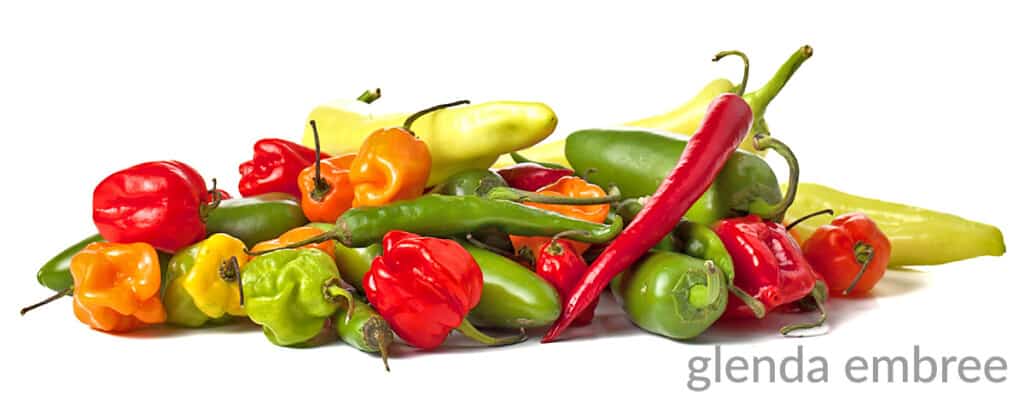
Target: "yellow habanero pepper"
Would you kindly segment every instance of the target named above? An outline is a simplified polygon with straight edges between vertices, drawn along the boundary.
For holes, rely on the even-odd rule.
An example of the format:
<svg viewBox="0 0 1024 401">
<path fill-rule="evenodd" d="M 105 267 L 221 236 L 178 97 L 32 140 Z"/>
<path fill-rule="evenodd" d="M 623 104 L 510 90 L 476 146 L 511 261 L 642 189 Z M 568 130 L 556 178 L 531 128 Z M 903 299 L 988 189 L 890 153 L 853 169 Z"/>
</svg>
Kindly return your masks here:
<svg viewBox="0 0 1024 401">
<path fill-rule="evenodd" d="M 726 79 L 717 79 L 712 81 L 686 103 L 665 113 L 625 123 L 624 126 L 652 129 L 687 135 L 691 135 L 701 123 L 710 102 L 722 94 L 730 92 L 742 95 L 752 108 L 755 123 L 741 146 L 745 150 L 760 154 L 764 153 L 753 148 L 752 138 L 755 133 L 768 131 L 763 118 L 767 106 L 781 90 L 796 71 L 813 53 L 811 46 L 804 46 L 799 49 L 780 67 L 772 78 L 761 88 L 755 92 L 744 93 L 746 82 L 746 66 L 743 80 L 738 86 Z M 570 165 L 564 154 L 565 139 L 542 144 L 519 152 L 523 156 L 534 161 L 559 164 L 565 166 Z M 514 160 L 504 155 L 493 167 L 503 167 L 514 164 Z M 746 56 L 737 51 L 724 51 L 715 56 L 715 61 L 727 55 L 741 55 L 746 65 Z"/>
<path fill-rule="evenodd" d="M 246 316 L 241 302 L 239 290 L 240 274 L 249 260 L 245 245 L 241 240 L 225 234 L 215 234 L 198 244 L 194 265 L 183 278 L 182 286 L 192 299 L 196 307 L 206 315 L 212 318 L 218 318 L 226 314 L 238 316 Z"/>
<path fill-rule="evenodd" d="M 494 101 L 437 111 L 417 120 L 410 128 L 427 146 L 432 157 L 432 167 L 427 185 L 432 186 L 443 182 L 451 175 L 472 168 L 487 168 L 501 155 L 535 145 L 553 132 L 557 123 L 557 117 L 551 108 L 542 102 Z M 367 102 L 341 100 L 317 106 L 306 119 L 317 121 L 322 151 L 332 154 L 344 154 L 358 152 L 365 139 L 372 133 L 382 129 L 401 126 L 412 113 L 373 114 Z M 306 127 L 302 142 L 308 146 L 313 146 L 314 140 L 311 127 Z"/>
</svg>

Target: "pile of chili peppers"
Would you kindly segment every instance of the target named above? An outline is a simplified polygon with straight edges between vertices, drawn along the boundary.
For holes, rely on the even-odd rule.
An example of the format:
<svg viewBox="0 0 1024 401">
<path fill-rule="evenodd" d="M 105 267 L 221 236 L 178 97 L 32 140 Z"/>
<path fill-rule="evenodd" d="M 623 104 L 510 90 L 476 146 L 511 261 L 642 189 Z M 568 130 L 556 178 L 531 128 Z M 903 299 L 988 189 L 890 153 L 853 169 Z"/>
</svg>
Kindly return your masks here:
<svg viewBox="0 0 1024 401">
<path fill-rule="evenodd" d="M 770 313 L 817 311 L 817 318 L 780 328 L 782 334 L 799 336 L 826 323 L 827 296 L 865 296 L 883 277 L 891 262 L 929 264 L 932 259 L 914 259 L 926 245 L 904 229 L 895 244 L 886 237 L 901 217 L 935 212 L 856 198 L 834 191 L 800 199 L 799 164 L 792 150 L 768 132 L 763 116 L 767 105 L 812 51 L 802 46 L 763 89 L 745 94 L 746 76 L 739 85 L 710 84 L 689 106 L 646 120 L 649 124 L 691 129 L 687 140 L 644 129 L 582 130 L 567 136 L 563 164 L 530 160 L 517 152 L 510 153 L 514 165 L 487 169 L 498 155 L 474 147 L 483 166 L 433 166 L 437 152 L 447 152 L 444 160 L 475 160 L 429 144 L 441 141 L 438 131 L 466 129 L 466 121 L 490 120 L 451 114 L 468 101 L 445 103 L 408 115 L 401 125 L 352 134 L 364 139 L 357 151 L 333 155 L 321 152 L 317 120 L 308 121 L 314 148 L 272 137 L 255 142 L 253 158 L 240 164 L 239 199 L 211 185 L 197 170 L 178 160 L 146 162 L 113 173 L 98 184 L 93 195 L 93 220 L 98 232 L 61 252 L 38 271 L 39 282 L 57 293 L 22 312 L 71 295 L 74 315 L 91 329 L 120 333 L 158 324 L 194 328 L 244 322 L 258 325 L 274 345 L 309 347 L 340 340 L 360 350 L 381 355 L 386 367 L 390 347 L 397 341 L 422 350 L 440 347 L 453 331 L 489 347 L 526 341 L 528 329 L 547 329 L 542 342 L 558 340 L 569 327 L 591 325 L 602 292 L 609 288 L 629 319 L 641 329 L 676 340 L 692 339 L 722 319 L 759 319 Z M 975 253 L 943 256 L 940 262 L 1003 252 L 1002 236 L 996 228 L 943 214 L 933 220 L 948 233 L 964 234 Z M 785 192 L 761 155 L 773 150 L 789 167 Z M 816 219 L 820 222 L 800 236 L 794 230 Z M 806 216 L 786 214 L 794 203 L 800 204 Z M 367 104 L 380 96 L 378 89 L 359 98 Z M 829 222 L 821 222 L 833 209 L 846 211 Z M 427 142 L 413 126 L 429 128 Z M 870 215 L 886 216 L 880 225 Z M 414 123 L 430 117 L 430 126 Z M 492 118 L 514 119 L 513 113 Z M 738 149 L 749 142 L 750 152 Z"/>
</svg>

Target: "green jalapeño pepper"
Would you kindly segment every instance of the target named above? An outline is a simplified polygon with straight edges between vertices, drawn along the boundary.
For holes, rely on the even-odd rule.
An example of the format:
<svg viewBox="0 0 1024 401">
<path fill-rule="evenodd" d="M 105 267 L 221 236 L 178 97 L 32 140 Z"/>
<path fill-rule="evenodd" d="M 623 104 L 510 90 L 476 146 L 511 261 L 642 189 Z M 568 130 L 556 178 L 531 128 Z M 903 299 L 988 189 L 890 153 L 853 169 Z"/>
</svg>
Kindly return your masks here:
<svg viewBox="0 0 1024 401">
<path fill-rule="evenodd" d="M 264 334 L 274 344 L 285 346 L 302 346 L 319 337 L 329 327 L 328 322 L 341 305 L 347 306 L 346 319 L 350 319 L 355 307 L 353 295 L 344 289 L 332 258 L 324 252 L 314 249 L 291 249 L 277 251 L 254 258 L 247 265 L 242 274 L 242 284 L 245 308 L 252 321 L 263 326 Z"/>
<path fill-rule="evenodd" d="M 492 188 L 508 186 L 506 181 L 497 173 L 488 169 L 468 169 L 456 174 L 452 176 L 445 182 L 437 186 L 431 192 L 445 195 L 468 196 L 485 196 Z"/>
<path fill-rule="evenodd" d="M 490 251 L 473 246 L 462 244 L 478 264 L 483 275 L 483 287 L 479 303 L 469 313 L 468 318 L 473 325 L 484 327 L 512 329 L 546 327 L 556 320 L 561 312 L 561 301 L 555 288 L 542 278 L 523 266 L 507 258 Z"/>
<path fill-rule="evenodd" d="M 210 212 L 206 220 L 206 225 L 208 234 L 224 233 L 242 240 L 249 248 L 257 243 L 275 238 L 289 230 L 302 225 L 308 222 L 297 201 L 291 195 L 279 193 L 269 193 L 250 197 L 224 200 L 218 206 Z"/>
<path fill-rule="evenodd" d="M 363 302 L 356 300 L 354 309 L 350 319 L 345 319 L 344 311 L 339 311 L 334 320 L 336 334 L 344 342 L 363 352 L 376 353 L 380 355 L 386 370 L 390 371 L 388 360 L 389 348 L 394 339 L 394 335 L 386 320 L 371 307 Z"/>
<path fill-rule="evenodd" d="M 90 244 L 105 241 L 98 233 L 82 240 L 75 244 L 70 246 L 52 258 L 41 267 L 37 273 L 37 279 L 40 284 L 54 291 L 59 292 L 65 291 L 73 285 L 73 280 L 70 271 L 70 261 L 73 256 Z"/>
<path fill-rule="evenodd" d="M 728 297 L 725 273 L 711 262 L 672 252 L 655 251 L 649 254 L 643 261 L 616 277 L 612 284 L 613 292 L 632 322 L 643 329 L 669 338 L 681 340 L 693 338 L 704 332 L 724 313 Z"/>
<path fill-rule="evenodd" d="M 594 129 L 574 132 L 567 137 L 566 156 L 575 171 L 591 171 L 587 179 L 607 189 L 613 184 L 621 190 L 623 197 L 632 198 L 652 195 L 676 164 L 688 141 L 668 137 L 651 131 Z M 711 186 L 689 210 L 685 216 L 687 220 L 708 224 L 742 211 L 748 211 L 753 203 L 776 204 L 783 200 L 776 176 L 767 163 L 758 156 L 742 151 L 736 151 L 730 157 Z"/>
</svg>

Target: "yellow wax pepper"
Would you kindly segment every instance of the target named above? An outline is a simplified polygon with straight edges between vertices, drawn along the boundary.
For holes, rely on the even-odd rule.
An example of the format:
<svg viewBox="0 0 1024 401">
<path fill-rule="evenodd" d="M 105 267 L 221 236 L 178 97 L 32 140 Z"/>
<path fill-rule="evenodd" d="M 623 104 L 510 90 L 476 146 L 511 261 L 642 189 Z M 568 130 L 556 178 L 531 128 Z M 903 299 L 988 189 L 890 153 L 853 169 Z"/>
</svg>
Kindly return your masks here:
<svg viewBox="0 0 1024 401">
<path fill-rule="evenodd" d="M 194 304 L 204 314 L 212 318 L 218 318 L 226 314 L 241 316 L 245 315 L 239 291 L 240 274 L 249 260 L 245 245 L 241 240 L 225 234 L 214 234 L 197 245 L 194 264 L 182 279 L 182 286 L 191 297 Z"/>
<path fill-rule="evenodd" d="M 439 184 L 453 174 L 472 168 L 488 168 L 500 155 L 526 148 L 538 143 L 553 132 L 557 123 L 557 119 L 552 109 L 543 103 L 511 101 L 493 101 L 437 111 L 416 120 L 410 128 L 427 146 L 432 157 L 432 165 L 427 187 Z M 307 120 L 316 120 L 322 151 L 332 154 L 354 153 L 359 151 L 365 139 L 372 133 L 378 130 L 401 126 L 412 113 L 373 114 L 367 101 L 376 98 L 363 96 L 361 100 L 341 100 L 320 105 L 311 112 Z M 303 138 L 303 143 L 311 148 L 314 144 L 312 129 L 307 126 Z"/>
</svg>

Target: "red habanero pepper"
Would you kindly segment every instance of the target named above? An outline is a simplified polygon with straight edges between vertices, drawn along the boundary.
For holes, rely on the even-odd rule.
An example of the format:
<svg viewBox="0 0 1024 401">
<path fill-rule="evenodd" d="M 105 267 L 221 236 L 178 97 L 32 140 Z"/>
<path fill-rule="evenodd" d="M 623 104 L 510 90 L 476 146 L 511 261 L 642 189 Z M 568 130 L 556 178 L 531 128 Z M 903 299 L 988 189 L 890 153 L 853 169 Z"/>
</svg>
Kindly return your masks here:
<svg viewBox="0 0 1024 401">
<path fill-rule="evenodd" d="M 565 168 L 554 168 L 548 167 L 535 163 L 519 163 L 508 167 L 497 170 L 497 172 L 507 183 L 510 187 L 528 191 L 535 191 L 538 189 L 551 184 L 563 177 L 570 176 L 574 174 L 573 170 Z"/>
<path fill-rule="evenodd" d="M 220 202 L 220 193 L 216 189 L 216 180 L 212 191 L 208 190 L 201 176 L 191 167 L 179 161 L 157 161 L 144 163 L 113 173 L 98 184 L 93 192 L 93 220 L 101 236 L 108 241 L 119 243 L 145 242 L 162 251 L 174 252 L 206 237 L 204 218 Z"/>
<path fill-rule="evenodd" d="M 556 236 L 541 247 L 535 263 L 536 273 L 555 287 L 562 299 L 567 300 L 570 293 L 586 272 L 587 266 L 585 262 L 573 248 L 572 244 L 568 241 L 560 239 Z M 588 307 L 572 322 L 572 326 L 584 326 L 590 324 L 593 318 L 597 303 L 595 302 Z"/>
<path fill-rule="evenodd" d="M 638 260 L 675 227 L 686 212 L 709 187 L 729 157 L 738 147 L 750 128 L 753 116 L 750 107 L 740 96 L 731 93 L 722 95 L 712 101 L 702 122 L 680 156 L 679 162 L 667 176 L 631 224 L 613 241 L 608 245 L 591 265 L 587 273 L 577 284 L 563 307 L 563 313 L 543 338 L 542 342 L 554 341 L 585 310 L 596 301 L 602 291 L 613 278 Z"/>
<path fill-rule="evenodd" d="M 502 345 L 514 343 L 525 339 L 525 332 L 521 336 L 495 339 L 480 332 L 467 321 L 466 315 L 479 302 L 483 286 L 483 276 L 479 266 L 468 252 L 455 241 L 437 238 L 423 237 L 403 231 L 390 231 L 382 239 L 383 253 L 373 260 L 369 272 L 364 276 L 363 283 L 368 300 L 389 324 L 398 336 L 414 347 L 427 349 L 439 347 L 452 330 L 457 330 L 472 339 L 488 345 Z"/>
<path fill-rule="evenodd" d="M 819 227 L 803 244 L 804 255 L 810 264 L 823 278 L 832 293 L 853 294 L 864 294 L 871 290 L 884 275 L 890 258 L 891 244 L 885 235 L 869 217 L 862 213 L 848 213 L 835 218 L 831 223 Z"/>
<path fill-rule="evenodd" d="M 316 157 L 316 151 L 302 145 L 282 139 L 272 138 L 258 140 L 254 145 L 254 151 L 253 158 L 240 164 L 239 169 L 241 176 L 239 183 L 239 193 L 244 197 L 252 196 L 274 192 L 288 193 L 297 198 L 302 197 L 298 185 L 298 175 L 305 168 L 313 164 Z M 321 152 L 321 158 L 326 159 L 331 156 Z"/>
</svg>

